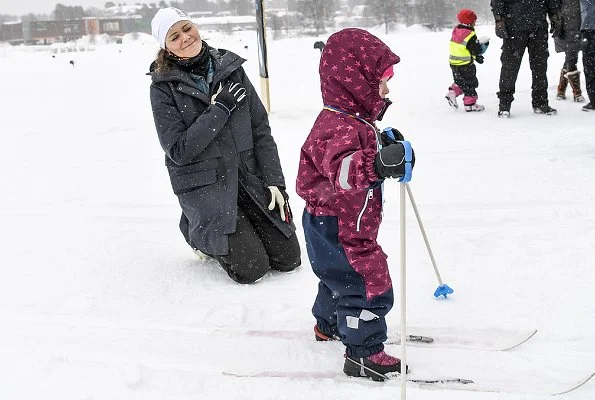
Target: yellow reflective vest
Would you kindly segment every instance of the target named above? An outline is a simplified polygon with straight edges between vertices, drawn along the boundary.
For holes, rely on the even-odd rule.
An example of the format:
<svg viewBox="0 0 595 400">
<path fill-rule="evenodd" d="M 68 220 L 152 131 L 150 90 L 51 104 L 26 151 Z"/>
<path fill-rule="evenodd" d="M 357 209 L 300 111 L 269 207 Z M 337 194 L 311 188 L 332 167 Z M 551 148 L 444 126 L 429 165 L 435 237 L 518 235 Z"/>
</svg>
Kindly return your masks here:
<svg viewBox="0 0 595 400">
<path fill-rule="evenodd" d="M 476 35 L 475 31 L 471 31 L 463 40 L 461 43 L 456 42 L 451 39 L 450 44 L 450 52 L 449 61 L 451 65 L 465 65 L 470 63 L 473 61 L 473 57 L 466 47 L 467 43 L 472 37 Z"/>
</svg>

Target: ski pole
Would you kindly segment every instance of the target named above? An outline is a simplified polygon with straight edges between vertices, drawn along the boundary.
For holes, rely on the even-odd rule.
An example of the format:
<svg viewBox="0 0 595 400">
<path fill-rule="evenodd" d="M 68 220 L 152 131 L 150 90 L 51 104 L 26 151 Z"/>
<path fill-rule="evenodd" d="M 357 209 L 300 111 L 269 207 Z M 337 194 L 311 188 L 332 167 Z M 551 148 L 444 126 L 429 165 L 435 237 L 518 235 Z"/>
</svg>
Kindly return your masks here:
<svg viewBox="0 0 595 400">
<path fill-rule="evenodd" d="M 406 236 L 406 189 L 412 177 L 412 165 L 413 151 L 410 142 L 406 141 L 400 141 L 404 148 L 405 174 L 397 180 L 400 182 L 400 264 L 401 268 L 400 287 L 401 297 L 400 295 L 401 311 L 401 373 L 401 400 L 406 400 L 407 374 L 406 343 Z"/>
<path fill-rule="evenodd" d="M 401 268 L 400 287 L 401 297 L 400 295 L 401 315 L 401 396 L 401 400 L 406 400 L 407 369 L 406 350 L 406 242 L 405 233 L 406 229 L 405 212 L 405 208 L 406 196 L 405 191 L 408 184 L 403 181 L 400 185 L 400 264 Z M 404 367 L 406 371 L 402 371 Z"/>
<path fill-rule="evenodd" d="M 408 183 L 405 183 L 406 189 L 416 217 L 419 226 L 427 249 L 435 272 L 439 283 L 439 287 L 435 290 L 434 295 L 436 298 L 440 296 L 444 296 L 446 298 L 448 294 L 451 294 L 455 291 L 446 284 L 444 284 L 441 277 L 433 254 L 422 222 L 417 208 L 416 203 L 413 197 L 411 189 Z"/>
</svg>

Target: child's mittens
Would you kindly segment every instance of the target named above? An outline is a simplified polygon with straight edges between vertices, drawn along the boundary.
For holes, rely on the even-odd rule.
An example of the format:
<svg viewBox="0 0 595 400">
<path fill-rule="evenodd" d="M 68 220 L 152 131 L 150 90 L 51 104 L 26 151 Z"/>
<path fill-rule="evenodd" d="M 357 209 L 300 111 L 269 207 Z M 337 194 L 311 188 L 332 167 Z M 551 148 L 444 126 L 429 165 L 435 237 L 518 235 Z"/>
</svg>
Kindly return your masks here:
<svg viewBox="0 0 595 400">
<path fill-rule="evenodd" d="M 400 131 L 399 131 L 395 128 L 387 127 L 389 128 L 385 128 L 380 134 L 382 147 L 383 146 L 384 147 L 397 142 L 398 141 L 405 141 L 404 137 Z"/>
<path fill-rule="evenodd" d="M 376 174 L 382 179 L 389 178 L 398 178 L 405 175 L 405 150 L 403 144 L 398 142 L 382 148 L 376 155 L 374 166 Z M 412 157 L 411 166 L 413 167 L 415 163 L 415 154 L 412 149 Z"/>
<path fill-rule="evenodd" d="M 484 60 L 484 57 L 482 55 L 478 55 L 477 57 L 476 55 L 475 61 L 480 64 L 483 64 Z"/>
</svg>

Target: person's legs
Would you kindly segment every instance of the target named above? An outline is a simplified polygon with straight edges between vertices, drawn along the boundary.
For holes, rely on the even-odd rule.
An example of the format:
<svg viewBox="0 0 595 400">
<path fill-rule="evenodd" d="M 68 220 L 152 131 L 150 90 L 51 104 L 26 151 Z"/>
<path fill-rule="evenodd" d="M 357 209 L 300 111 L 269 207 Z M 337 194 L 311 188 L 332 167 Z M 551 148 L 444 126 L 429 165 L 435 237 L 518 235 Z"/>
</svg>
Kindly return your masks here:
<svg viewBox="0 0 595 400">
<path fill-rule="evenodd" d="M 390 284 L 386 291 L 368 299 L 364 277 L 354 269 L 345 253 L 353 249 L 345 248 L 339 239 L 339 229 L 338 218 L 333 216 L 313 216 L 304 210 L 303 225 L 306 241 L 306 246 L 313 271 L 322 282 L 312 310 L 319 326 L 331 328 L 335 326 L 347 348 L 347 356 L 365 357 L 382 352 L 387 330 L 385 318 L 393 303 L 393 292 Z M 365 263 L 379 263 L 371 258 Z"/>
<path fill-rule="evenodd" d="M 497 93 L 499 100 L 499 109 L 509 111 L 513 100 L 514 100 L 515 86 L 519 70 L 527 43 L 528 34 L 520 33 L 513 38 L 507 38 L 503 40 L 501 58 L 501 69 L 499 83 L 499 92 Z"/>
<path fill-rule="evenodd" d="M 476 75 L 476 67 L 474 63 L 453 67 L 453 77 L 455 78 L 455 82 L 461 89 L 465 97 L 472 98 L 477 98 L 477 94 L 476 89 L 478 86 L 478 81 Z M 465 103 L 465 105 L 472 104 L 474 103 Z"/>
<path fill-rule="evenodd" d="M 547 89 L 548 85 L 547 76 L 547 60 L 549 56 L 548 45 L 548 33 L 546 29 L 542 29 L 533 33 L 530 37 L 527 45 L 528 49 L 530 67 L 532 74 L 532 104 L 533 108 L 537 108 L 548 105 L 548 98 Z"/>
<path fill-rule="evenodd" d="M 457 74 L 457 67 L 452 65 L 451 64 L 451 68 L 453 76 L 453 84 L 449 87 L 447 92 L 445 98 L 450 106 L 454 108 L 458 108 L 458 104 L 456 98 L 463 93 L 460 87 L 456 84 Z"/>
<path fill-rule="evenodd" d="M 222 267 L 234 281 L 244 284 L 254 282 L 264 276 L 270 270 L 269 260 L 264 247 L 260 239 L 242 208 L 238 206 L 237 211 L 237 224 L 236 231 L 228 236 L 229 250 L 227 255 L 223 256 L 212 256 L 219 262 Z"/>
<path fill-rule="evenodd" d="M 575 50 L 569 50 L 565 52 L 565 59 L 564 66 L 563 68 L 568 72 L 576 71 L 577 69 L 578 60 L 579 56 L 579 51 Z"/>
<path fill-rule="evenodd" d="M 586 91 L 589 98 L 589 103 L 592 107 L 595 106 L 595 31 L 591 30 L 582 32 L 582 52 L 583 66 L 585 77 L 585 81 Z"/>
<path fill-rule="evenodd" d="M 354 272 L 347 261 L 342 247 L 338 241 L 337 217 L 326 216 L 322 217 L 316 217 L 304 210 L 302 217 L 302 224 L 305 236 L 306 247 L 312 269 L 319 279 L 318 292 L 312 308 L 312 312 L 316 320 L 318 328 L 324 333 L 331 335 L 338 335 L 336 308 L 340 298 L 351 285 L 351 281 L 355 278 Z M 337 292 L 332 289 L 337 286 L 341 288 Z"/>
<path fill-rule="evenodd" d="M 288 238 L 278 229 L 275 226 L 264 213 L 262 209 L 253 201 L 245 190 L 240 189 L 238 200 L 247 216 L 254 230 L 260 239 L 268 257 L 270 268 L 282 272 L 288 272 L 293 270 L 301 264 L 301 250 L 295 233 Z"/>
<path fill-rule="evenodd" d="M 566 99 L 566 95 L 565 94 L 568 84 L 568 78 L 566 75 L 567 71 L 566 66 L 566 62 L 565 62 L 563 67 L 560 72 L 559 81 L 557 88 L 557 99 L 562 100 Z"/>
<path fill-rule="evenodd" d="M 327 336 L 340 336 L 337 326 L 337 317 L 336 310 L 339 298 L 336 293 L 335 293 L 321 280 L 318 285 L 318 292 L 312 308 L 312 313 L 316 320 L 317 329 Z M 318 275 L 317 269 L 314 274 Z"/>
<path fill-rule="evenodd" d="M 565 68 L 567 71 L 566 76 L 572 88 L 573 94 L 573 100 L 576 102 L 583 102 L 584 98 L 582 94 L 580 78 L 580 71 L 578 71 L 577 66 L 579 54 L 579 50 L 571 50 L 566 52 L 565 64 Z"/>
<path fill-rule="evenodd" d="M 476 67 L 474 63 L 463 65 L 457 67 L 456 81 L 455 81 L 461 89 L 464 95 L 463 100 L 466 112 L 475 111 L 482 111 L 486 108 L 482 105 L 476 103 L 478 97 L 476 89 L 479 85 L 476 73 Z"/>
</svg>

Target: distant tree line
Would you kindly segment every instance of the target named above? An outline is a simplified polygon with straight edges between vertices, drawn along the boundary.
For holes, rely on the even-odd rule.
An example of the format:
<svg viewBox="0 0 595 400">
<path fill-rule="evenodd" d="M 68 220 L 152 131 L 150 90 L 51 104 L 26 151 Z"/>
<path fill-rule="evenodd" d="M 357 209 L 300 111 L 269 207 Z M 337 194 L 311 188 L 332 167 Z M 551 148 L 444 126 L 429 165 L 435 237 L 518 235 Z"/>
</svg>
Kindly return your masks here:
<svg viewBox="0 0 595 400">
<path fill-rule="evenodd" d="M 142 5 L 138 13 L 144 17 L 149 16 L 151 19 L 158 9 L 168 7 L 176 7 L 188 11 L 210 11 L 216 13 L 228 11 L 233 15 L 253 15 L 255 9 L 253 0 L 196 0 L 166 1 L 163 0 Z M 104 16 L 106 9 L 118 6 L 134 5 L 133 3 L 106 1 L 103 9 L 93 7 L 87 8 L 80 6 L 67 6 L 57 2 L 52 13 L 48 14 L 39 14 L 31 13 L 19 16 L 26 20 L 40 20 L 51 19 L 60 20 L 79 19 L 85 17 L 97 17 Z M 0 23 L 11 21 L 15 20 L 16 16 L 0 14 Z"/>
<path fill-rule="evenodd" d="M 489 0 L 404 0 L 400 1 L 392 0 L 362 0 L 361 2 L 355 1 L 357 3 L 363 4 L 368 6 L 369 15 L 385 26 L 386 32 L 391 31 L 391 25 L 398 23 L 402 23 L 408 26 L 415 24 L 420 24 L 434 30 L 447 28 L 453 26 L 456 22 L 456 15 L 461 8 L 469 8 L 475 11 L 479 18 L 487 22 L 493 20 Z"/>
<path fill-rule="evenodd" d="M 335 28 L 333 18 L 338 12 L 347 13 L 358 7 L 364 10 L 365 26 L 383 25 L 387 33 L 395 28 L 397 24 L 413 25 L 419 24 L 435 30 L 451 27 L 456 21 L 456 13 L 462 8 L 471 8 L 476 12 L 480 20 L 492 21 L 489 1 L 485 0 L 276 0 L 275 5 L 283 4 L 287 11 L 301 13 L 300 21 L 294 22 L 294 26 L 287 26 L 290 22 L 275 17 L 269 25 L 273 30 L 289 28 L 320 33 Z M 150 21 L 159 8 L 171 6 L 189 11 L 209 11 L 215 14 L 226 10 L 233 15 L 254 15 L 254 0 L 189 0 L 169 1 L 161 0 L 148 4 L 144 4 L 137 12 L 145 20 Z M 33 14 L 22 16 L 23 20 L 53 19 L 64 20 L 105 16 L 105 10 L 117 6 L 126 6 L 126 3 L 107 1 L 102 9 L 77 6 L 68 6 L 57 3 L 51 15 Z M 0 23 L 14 20 L 14 16 L 0 15 Z"/>
</svg>

